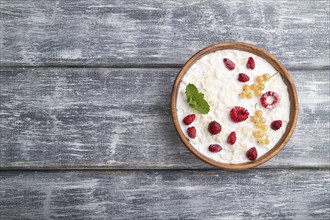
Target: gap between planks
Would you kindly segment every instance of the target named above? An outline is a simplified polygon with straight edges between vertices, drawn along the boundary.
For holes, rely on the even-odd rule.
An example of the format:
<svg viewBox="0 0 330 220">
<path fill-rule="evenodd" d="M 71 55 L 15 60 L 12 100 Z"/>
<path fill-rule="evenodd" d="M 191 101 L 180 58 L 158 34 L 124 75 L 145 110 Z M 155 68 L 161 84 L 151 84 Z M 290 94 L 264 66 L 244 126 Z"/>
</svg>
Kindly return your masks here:
<svg viewBox="0 0 330 220">
<path fill-rule="evenodd" d="M 119 172 L 117 171 L 124 172 L 143 172 L 147 171 L 154 172 L 180 171 L 184 172 L 187 171 L 208 171 L 231 172 L 239 172 L 258 171 L 263 170 L 267 171 L 290 170 L 311 170 L 330 171 L 330 166 L 317 166 L 319 167 L 307 166 L 294 167 L 286 166 L 279 166 L 275 168 L 273 167 L 258 167 L 253 169 L 245 170 L 231 170 L 219 169 L 214 167 L 206 168 L 162 168 L 140 168 L 136 169 L 132 168 L 129 169 L 125 168 L 121 169 L 122 168 L 112 168 L 114 169 L 104 167 L 96 168 L 79 167 L 73 168 L 57 168 L 47 167 L 37 168 L 33 167 L 31 168 L 27 167 L 21 168 L 0 168 L 0 172 L 33 172 L 37 171 L 52 172 L 65 172 L 80 171 L 111 172 Z"/>
<path fill-rule="evenodd" d="M 30 68 L 59 68 L 57 69 L 66 68 L 76 68 L 95 69 L 99 68 L 108 69 L 134 69 L 138 68 L 151 69 L 167 69 L 180 68 L 185 64 L 128 64 L 126 63 L 124 64 L 105 65 L 101 64 L 90 65 L 68 64 L 57 64 L 51 65 L 53 64 L 41 65 L 20 65 L 18 64 L 14 65 L 0 64 L 0 69 L 3 68 L 11 69 Z M 292 65 L 288 65 L 285 67 L 289 70 L 330 70 L 330 65 L 322 66 L 314 65 L 306 66 L 300 67 L 302 66 Z"/>
</svg>

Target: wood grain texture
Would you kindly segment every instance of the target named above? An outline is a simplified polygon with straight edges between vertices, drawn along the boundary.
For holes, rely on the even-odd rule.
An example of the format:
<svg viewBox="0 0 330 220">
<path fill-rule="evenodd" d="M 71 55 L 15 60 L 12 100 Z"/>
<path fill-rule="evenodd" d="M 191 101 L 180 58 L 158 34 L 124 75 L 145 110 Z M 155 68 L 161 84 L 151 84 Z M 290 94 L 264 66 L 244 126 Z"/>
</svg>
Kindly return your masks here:
<svg viewBox="0 0 330 220">
<path fill-rule="evenodd" d="M 223 219 L 227 220 L 236 219 L 305 219 L 329 219 L 330 215 L 330 171 L 318 170 L 260 170 L 240 172 L 212 171 L 167 171 L 101 172 L 4 172 L 0 172 L 0 215 L 1 219 L 107 219 Z"/>
<path fill-rule="evenodd" d="M 320 68 L 329 67 L 329 1 L 324 0 L 314 1 L 307 0 L 297 1 L 289 1 L 285 0 L 275 1 L 264 0 L 258 1 L 245 1 L 241 0 L 227 1 L 203 1 L 195 0 L 187 1 L 133 0 L 128 2 L 97 0 L 63 1 L 30 0 L 28 4 L 21 0 L 2 0 L 0 9 L 1 17 L 1 25 L 0 64 L 4 66 L 13 65 L 66 65 L 105 66 L 147 66 L 181 64 L 197 51 L 209 45 L 221 42 L 236 41 L 242 41 L 258 45 L 268 50 L 280 59 L 288 67 L 300 68 L 305 67 L 315 67 Z"/>
<path fill-rule="evenodd" d="M 233 219 L 330 219 L 330 148 L 330 76 L 329 1 L 323 0 L 281 1 L 245 1 L 241 0 L 225 1 L 166 1 L 154 0 L 132 1 L 80 0 L 76 1 L 18 0 L 0 0 L 0 170 L 21 169 L 72 169 L 60 172 L 0 171 L 0 219 Z M 170 93 L 178 68 L 145 69 L 144 67 L 180 67 L 192 54 L 211 44 L 226 41 L 241 41 L 255 44 L 268 50 L 276 56 L 290 69 L 297 86 L 300 104 L 298 126 L 289 144 L 273 159 L 259 169 L 241 172 L 230 172 L 215 170 L 195 157 L 183 146 L 171 122 L 170 107 Z M 62 68 L 62 67 L 143 67 L 139 69 L 129 68 Z M 80 169 L 109 169 L 109 171 L 74 171 Z M 17 68 L 17 67 L 51 66 L 60 68 Z"/>
<path fill-rule="evenodd" d="M 33 169 L 74 169 L 93 168 L 122 169 L 205 168 L 210 167 L 197 159 L 184 147 L 177 134 L 172 123 L 170 109 L 171 88 L 178 69 L 132 69 L 36 68 L 30 68 L 24 69 L 0 69 L 0 105 L 0 138 L 1 142 L 0 161 L 0 169 L 20 168 Z M 329 86 L 330 76 L 327 70 L 289 71 L 293 77 L 298 91 L 300 106 L 298 125 L 292 138 L 287 145 L 277 156 L 262 167 L 329 167 L 330 156 L 329 143 L 330 139 L 329 128 L 330 105 L 329 98 Z"/>
</svg>

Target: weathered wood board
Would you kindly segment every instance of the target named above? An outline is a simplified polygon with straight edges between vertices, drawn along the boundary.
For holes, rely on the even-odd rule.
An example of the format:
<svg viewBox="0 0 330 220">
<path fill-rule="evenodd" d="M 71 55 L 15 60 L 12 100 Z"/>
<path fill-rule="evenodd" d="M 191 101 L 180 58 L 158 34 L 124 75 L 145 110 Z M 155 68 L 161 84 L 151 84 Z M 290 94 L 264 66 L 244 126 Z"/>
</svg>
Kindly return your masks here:
<svg viewBox="0 0 330 220">
<path fill-rule="evenodd" d="M 16 0 L 0 0 L 0 219 L 197 219 L 330 219 L 330 77 L 329 0 L 308 1 L 265 0 L 255 1 L 234 0 L 230 1 L 169 1 L 153 0 L 133 1 L 80 0 L 76 1 Z M 179 67 L 193 54 L 204 47 L 216 42 L 241 41 L 258 45 L 268 50 L 276 56 L 289 68 L 298 89 L 299 101 L 299 119 L 296 131 L 287 146 L 273 159 L 258 169 L 241 172 L 231 172 L 216 170 L 197 159 L 183 146 L 171 122 L 170 107 L 171 87 Z M 26 170 L 42 170 L 36 172 Z"/>
<path fill-rule="evenodd" d="M 330 50 L 329 45 L 329 1 L 325 0 L 313 1 L 306 0 L 298 1 L 289 1 L 285 0 L 275 1 L 264 0 L 256 1 L 235 0 L 231 1 L 201 1 L 197 0 L 181 1 L 148 0 L 140 1 L 134 0 L 127 2 L 115 1 L 58 1 L 32 0 L 27 3 L 21 0 L 2 0 L 0 8 L 1 17 L 0 52 L 0 62 L 1 66 L 18 65 L 49 65 L 120 66 L 153 66 L 180 65 L 184 62 L 194 53 L 206 46 L 220 42 L 238 41 L 249 42 L 260 46 L 268 50 L 275 55 L 285 64 L 291 68 L 313 67 L 320 68 L 329 67 Z"/>
<path fill-rule="evenodd" d="M 308 1 L 265 0 L 253 1 L 236 0 L 228 1 L 169 1 L 153 0 L 133 1 L 80 0 L 76 1 L 18 0 L 0 0 L 0 219 L 197 219 L 330 219 L 330 46 L 329 0 Z M 298 90 L 299 100 L 299 119 L 296 131 L 287 146 L 273 159 L 258 169 L 241 172 L 230 172 L 212 169 L 189 153 L 178 138 L 171 121 L 170 108 L 171 87 L 179 67 L 193 54 L 204 47 L 216 42 L 241 41 L 258 45 L 268 50 L 280 59 L 291 71 Z M 34 172 L 25 170 L 54 170 Z"/>
<path fill-rule="evenodd" d="M 76 169 L 93 168 L 122 169 L 205 168 L 210 167 L 197 159 L 186 149 L 179 139 L 171 120 L 170 109 L 171 86 L 179 69 L 129 69 L 121 68 L 117 69 L 87 68 L 13 68 L 1 70 L 0 75 L 0 138 L 1 142 L 0 161 L 0 169 Z M 328 70 L 295 70 L 291 72 L 295 81 L 299 96 L 299 119 L 297 128 L 289 144 L 274 158 L 262 167 L 329 167 L 330 156 L 329 143 L 330 138 L 329 113 L 330 109 L 329 94 L 330 76 Z"/>
<path fill-rule="evenodd" d="M 301 219 L 306 220 L 311 219 L 326 220 L 330 219 L 330 190 L 330 174 L 328 170 L 285 170 L 268 169 L 240 172 L 212 171 L 201 170 L 197 171 L 153 171 L 73 172 L 0 172 L 0 219 L 128 219 L 264 219 Z"/>
</svg>

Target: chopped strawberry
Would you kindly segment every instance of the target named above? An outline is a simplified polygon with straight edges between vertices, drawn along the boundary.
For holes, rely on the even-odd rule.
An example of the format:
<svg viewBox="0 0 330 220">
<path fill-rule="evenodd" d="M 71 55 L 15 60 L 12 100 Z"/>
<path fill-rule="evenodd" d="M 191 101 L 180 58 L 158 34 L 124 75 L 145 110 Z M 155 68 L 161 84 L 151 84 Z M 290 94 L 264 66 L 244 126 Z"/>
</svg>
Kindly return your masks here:
<svg viewBox="0 0 330 220">
<path fill-rule="evenodd" d="M 258 156 L 258 155 L 257 151 L 255 147 L 251 148 L 246 152 L 246 154 L 247 158 L 252 161 L 256 160 Z"/>
<path fill-rule="evenodd" d="M 196 115 L 194 114 L 189 114 L 191 115 L 187 115 L 183 120 L 183 123 L 186 125 L 188 125 L 192 123 L 195 119 Z"/>
<path fill-rule="evenodd" d="M 279 95 L 275 92 L 271 91 L 267 91 L 269 92 L 264 93 L 261 97 L 260 99 L 261 103 L 262 106 L 269 109 L 272 109 L 278 106 L 280 99 Z M 270 101 L 266 99 L 269 99 L 269 97 L 273 99 L 273 100 Z"/>
<path fill-rule="evenodd" d="M 187 130 L 187 133 L 190 138 L 194 139 L 196 136 L 196 129 L 193 125 L 193 127 L 189 127 Z"/>
<path fill-rule="evenodd" d="M 223 149 L 222 148 L 220 145 L 216 144 L 211 144 L 208 148 L 210 152 L 217 153 L 215 152 L 219 152 Z"/>
<path fill-rule="evenodd" d="M 276 120 L 271 123 L 271 128 L 274 130 L 279 130 L 282 126 L 282 121 L 280 120 Z"/>
<path fill-rule="evenodd" d="M 227 143 L 231 144 L 231 145 L 235 144 L 236 140 L 236 132 L 234 131 L 230 133 L 227 139 Z"/>
<path fill-rule="evenodd" d="M 255 67 L 255 62 L 253 58 L 251 57 L 249 57 L 246 65 L 248 69 L 249 69 L 253 70 Z"/>
<path fill-rule="evenodd" d="M 239 81 L 242 82 L 246 82 L 250 80 L 249 76 L 243 73 L 239 73 L 238 78 Z"/>
<path fill-rule="evenodd" d="M 231 70 L 235 69 L 235 63 L 229 59 L 228 58 L 224 58 L 223 60 L 226 66 L 229 70 Z"/>
<path fill-rule="evenodd" d="M 244 108 L 239 106 L 235 106 L 235 107 L 231 109 L 230 114 L 230 118 L 231 116 L 232 121 L 236 122 L 240 122 L 244 121 L 249 117 L 249 113 L 247 109 Z"/>
<path fill-rule="evenodd" d="M 221 127 L 222 129 L 221 125 L 217 122 L 215 121 L 213 121 L 209 123 L 208 128 L 209 132 L 213 135 L 215 135 L 221 132 Z"/>
</svg>

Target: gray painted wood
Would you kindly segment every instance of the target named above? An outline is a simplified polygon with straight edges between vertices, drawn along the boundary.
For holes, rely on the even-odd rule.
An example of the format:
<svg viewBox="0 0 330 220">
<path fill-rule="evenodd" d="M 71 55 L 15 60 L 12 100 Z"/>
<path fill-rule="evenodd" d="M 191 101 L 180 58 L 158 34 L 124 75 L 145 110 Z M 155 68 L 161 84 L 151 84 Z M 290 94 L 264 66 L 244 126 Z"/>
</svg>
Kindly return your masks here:
<svg viewBox="0 0 330 220">
<path fill-rule="evenodd" d="M 309 219 L 328 220 L 330 216 L 330 172 L 323 170 L 271 170 L 266 170 L 238 172 L 212 171 L 164 171 L 86 172 L 0 172 L 0 219 L 140 219 L 222 219 L 226 220 L 237 219 L 292 219 L 305 220 Z"/>
<path fill-rule="evenodd" d="M 0 171 L 0 219 L 168 219 L 172 218 L 189 219 L 330 219 L 330 175 L 329 168 L 330 154 L 329 147 L 330 137 L 329 62 L 330 58 L 329 37 L 329 1 L 298 1 L 242 1 L 153 1 L 149 0 L 124 2 L 118 1 L 58 1 L 32 0 L 28 2 L 20 0 L 0 0 L 0 67 L 12 67 L 0 70 L 0 169 L 126 169 L 122 171 L 28 172 Z M 230 172 L 214 170 L 191 155 L 181 143 L 172 125 L 170 117 L 170 97 L 171 86 L 178 69 L 170 69 L 32 68 L 22 69 L 18 66 L 92 67 L 179 67 L 195 52 L 208 45 L 226 41 L 242 41 L 256 44 L 269 50 L 291 69 L 298 89 L 300 108 L 298 126 L 292 139 L 279 155 L 262 167 L 275 169 L 260 169 L 242 172 Z"/>
<path fill-rule="evenodd" d="M 200 49 L 211 44 L 228 41 L 241 41 L 253 43 L 265 48 L 280 58 L 283 63 L 290 67 L 298 68 L 305 67 L 315 67 L 320 68 L 329 67 L 329 5 L 327 0 L 317 1 L 304 0 L 300 1 L 271 1 L 267 0 L 255 1 L 236 0 L 232 1 L 173 1 L 151 0 L 122 2 L 118 1 L 60 1 L 32 0 L 27 3 L 21 0 L 2 0 L 0 9 L 1 17 L 1 24 L 0 65 L 52 65 L 121 66 L 136 65 L 145 66 L 181 64 Z"/>
<path fill-rule="evenodd" d="M 67 168 L 71 169 L 98 168 L 116 169 L 121 168 L 127 169 L 168 168 L 208 168 L 209 166 L 195 158 L 182 144 L 172 124 L 170 110 L 170 102 L 171 88 L 178 69 L 131 69 L 37 68 L 19 69 L 2 69 L 0 76 L 1 95 L 0 128 L 1 149 L 0 156 L 0 168 L 5 169 L 9 168 L 54 169 Z M 323 70 L 291 71 L 297 87 L 299 96 L 299 119 L 297 128 L 290 142 L 280 154 L 263 167 L 329 167 L 330 156 L 329 145 L 329 113 L 330 109 L 329 94 L 329 84 L 330 78 L 329 71 Z"/>
</svg>

